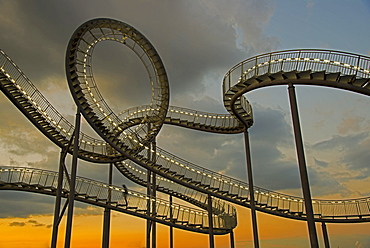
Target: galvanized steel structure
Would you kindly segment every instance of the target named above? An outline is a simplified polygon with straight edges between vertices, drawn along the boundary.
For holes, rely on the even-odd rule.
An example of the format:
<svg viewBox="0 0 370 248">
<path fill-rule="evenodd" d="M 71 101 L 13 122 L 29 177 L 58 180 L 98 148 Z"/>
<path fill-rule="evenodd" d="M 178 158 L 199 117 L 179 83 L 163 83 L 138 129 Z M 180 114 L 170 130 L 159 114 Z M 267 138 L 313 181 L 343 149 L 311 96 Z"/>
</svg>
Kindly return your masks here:
<svg viewBox="0 0 370 248">
<path fill-rule="evenodd" d="M 111 19 L 101 18 L 88 21 L 77 29 L 70 40 L 66 55 L 66 70 L 69 87 L 77 106 L 76 123 L 72 124 L 54 108 L 6 54 L 0 50 L 0 88 L 10 100 L 41 132 L 62 149 L 59 173 L 28 168 L 0 167 L 0 189 L 23 190 L 57 196 L 56 204 L 52 248 L 56 245 L 59 222 L 68 204 L 68 222 L 65 247 L 69 247 L 73 212 L 73 201 L 76 200 L 106 208 L 106 222 L 109 226 L 109 211 L 114 210 L 148 219 L 153 231 L 157 222 L 174 227 L 210 235 L 210 246 L 214 247 L 213 234 L 230 234 L 233 248 L 233 229 L 237 224 L 235 208 L 231 204 L 251 208 L 255 247 L 259 247 L 256 211 L 293 219 L 307 221 L 312 247 L 318 247 L 315 222 L 321 222 L 326 233 L 325 223 L 353 223 L 370 221 L 370 198 L 330 200 L 311 199 L 299 122 L 294 85 L 315 85 L 338 88 L 370 96 L 370 58 L 348 53 L 324 50 L 297 50 L 276 52 L 260 55 L 241 62 L 226 73 L 223 82 L 224 104 L 230 114 L 216 114 L 169 106 L 169 89 L 167 75 L 163 64 L 153 45 L 137 30 L 128 24 Z M 274 85 L 287 85 L 289 94 L 303 197 L 296 197 L 254 186 L 249 145 L 248 128 L 253 125 L 252 108 L 244 94 L 256 89 Z M 164 123 L 209 132 L 231 134 L 244 132 L 248 173 L 248 183 L 221 174 L 191 163 L 156 146 L 155 138 Z M 152 98 L 149 105 L 132 108 L 115 114 L 100 93 L 93 76 L 91 61 L 96 44 L 107 40 L 118 42 L 130 49 L 137 55 L 145 67 L 152 90 Z M 77 176 L 77 158 L 92 162 L 111 164 L 129 179 L 147 188 L 147 196 L 134 191 L 128 191 L 128 205 L 123 202 L 122 188 L 107 183 L 97 182 Z M 95 139 L 81 132 L 79 126 L 81 114 L 102 139 Z M 198 209 L 181 206 L 172 202 L 173 196 L 194 204 Z M 74 154 L 71 175 L 63 162 L 67 153 Z M 170 201 L 155 198 L 156 190 L 170 195 Z M 67 204 L 60 210 L 61 197 L 68 197 Z M 102 247 L 108 247 L 110 239 L 106 237 Z M 109 228 L 104 228 L 107 236 Z M 155 247 L 155 238 L 151 246 Z"/>
</svg>

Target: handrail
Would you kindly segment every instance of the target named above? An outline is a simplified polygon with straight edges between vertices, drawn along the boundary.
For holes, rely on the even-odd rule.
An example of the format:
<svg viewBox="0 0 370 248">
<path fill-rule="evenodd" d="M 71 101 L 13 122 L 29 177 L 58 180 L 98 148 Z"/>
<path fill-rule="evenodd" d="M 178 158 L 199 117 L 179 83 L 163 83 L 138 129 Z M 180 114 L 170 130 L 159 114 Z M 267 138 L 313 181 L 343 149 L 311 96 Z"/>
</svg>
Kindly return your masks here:
<svg viewBox="0 0 370 248">
<path fill-rule="evenodd" d="M 193 231 L 203 232 L 201 230 L 209 227 L 208 220 L 208 212 L 206 211 L 175 203 L 156 197 L 146 195 L 129 189 L 126 196 L 125 189 L 112 185 L 82 177 L 76 177 L 76 196 L 88 199 L 94 199 L 94 201 L 105 202 L 110 205 L 126 209 L 134 209 L 135 212 L 147 213 L 146 211 L 148 202 L 155 203 L 156 209 L 156 216 L 161 220 L 165 220 L 169 223 L 183 223 L 188 229 L 192 227 Z M 7 184 L 22 185 L 22 187 L 34 187 L 42 189 L 46 188 L 55 191 L 58 184 L 58 173 L 53 171 L 24 167 L 20 167 L 0 166 L 0 184 Z M 229 214 L 225 212 L 219 213 L 213 212 L 213 223 L 215 230 L 219 229 L 220 234 L 232 229 L 236 226 L 235 216 L 236 212 Z M 67 192 L 70 190 L 68 180 L 64 180 L 62 184 L 62 191 Z"/>
<path fill-rule="evenodd" d="M 237 64 L 226 73 L 223 80 L 223 91 L 225 95 L 231 88 L 239 83 L 260 75 L 271 74 L 282 71 L 304 71 L 308 70 L 332 72 L 333 73 L 339 72 L 343 75 L 353 75 L 357 78 L 370 78 L 370 57 L 351 53 L 330 50 L 310 49 L 302 49 L 300 50 L 288 50 L 269 53 L 264 54 L 249 58 Z"/>
</svg>

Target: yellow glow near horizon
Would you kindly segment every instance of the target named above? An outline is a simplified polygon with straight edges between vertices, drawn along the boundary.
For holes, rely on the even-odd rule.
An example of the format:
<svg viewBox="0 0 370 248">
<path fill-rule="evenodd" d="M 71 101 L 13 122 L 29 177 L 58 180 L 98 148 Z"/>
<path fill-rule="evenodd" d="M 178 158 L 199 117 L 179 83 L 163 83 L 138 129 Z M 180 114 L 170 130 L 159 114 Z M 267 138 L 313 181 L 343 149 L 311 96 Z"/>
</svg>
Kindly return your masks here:
<svg viewBox="0 0 370 248">
<path fill-rule="evenodd" d="M 34 248 L 44 248 L 50 247 L 52 228 L 53 216 L 49 215 L 43 216 L 38 215 L 25 218 L 4 218 L 0 219 L 0 226 L 1 230 L 0 241 L 0 248 L 17 248 L 21 247 Z M 291 220 L 260 213 L 258 213 L 259 236 L 261 244 L 273 242 L 286 245 L 291 238 L 294 232 L 294 237 L 303 241 L 303 245 L 291 247 L 306 247 L 309 242 L 306 222 Z M 110 248 L 144 248 L 146 244 L 146 220 L 112 211 L 111 225 Z M 102 244 L 103 214 L 103 209 L 101 209 L 102 215 L 76 215 L 73 220 L 72 239 L 71 247 L 76 248 L 100 248 Z M 250 210 L 242 207 L 237 207 L 238 211 L 238 226 L 234 230 L 236 248 L 241 248 L 252 247 L 253 237 L 251 230 Z M 209 240 L 208 235 L 195 233 L 178 229 L 174 229 L 174 246 L 177 248 L 187 248 L 191 246 L 193 248 L 201 248 L 209 246 Z M 370 223 L 363 223 L 361 224 L 327 224 L 329 236 L 333 238 L 348 235 L 370 235 Z M 157 247 L 164 248 L 169 248 L 169 227 L 157 223 Z M 215 241 L 216 247 L 230 247 L 230 235 L 223 235 L 221 236 L 215 236 Z M 60 225 L 60 230 L 58 238 L 58 248 L 64 247 L 65 224 L 65 217 Z M 319 239 L 322 240 L 321 225 L 317 223 L 316 227 Z M 285 246 L 264 246 L 262 247 L 287 247 Z"/>
</svg>

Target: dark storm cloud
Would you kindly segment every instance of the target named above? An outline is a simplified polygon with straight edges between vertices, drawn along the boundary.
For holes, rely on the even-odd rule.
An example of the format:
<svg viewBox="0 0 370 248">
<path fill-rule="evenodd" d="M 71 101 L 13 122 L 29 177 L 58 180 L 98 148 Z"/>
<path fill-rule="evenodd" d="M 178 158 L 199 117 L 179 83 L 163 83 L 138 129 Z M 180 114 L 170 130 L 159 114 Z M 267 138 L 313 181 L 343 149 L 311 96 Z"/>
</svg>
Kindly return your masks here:
<svg viewBox="0 0 370 248">
<path fill-rule="evenodd" d="M 19 65 L 34 82 L 40 81 L 47 75 L 58 75 L 61 79 L 64 74 L 64 57 L 66 45 L 75 29 L 86 20 L 103 16 L 113 18 L 127 22 L 135 27 L 151 40 L 164 61 L 169 75 L 173 97 L 179 94 L 199 92 L 204 92 L 204 85 L 202 81 L 209 72 L 219 71 L 223 74 L 233 65 L 255 53 L 273 49 L 277 43 L 263 34 L 263 25 L 267 23 L 273 11 L 267 1 L 235 1 L 231 4 L 221 1 L 155 1 L 105 1 L 103 5 L 98 1 L 69 1 L 57 2 L 53 1 L 43 2 L 37 1 L 15 2 L 4 2 L 0 3 L 3 10 L 18 18 L 1 17 L 5 24 L 0 26 L 0 37 L 2 41 L 2 47 Z M 103 69 L 109 67 L 109 63 Z M 57 82 L 63 84 L 66 82 Z"/>
<path fill-rule="evenodd" d="M 51 214 L 53 213 L 55 197 L 41 195 L 25 192 L 5 191 L 1 191 L 0 194 L 1 203 L 1 207 L 0 218 L 13 217 L 27 217 L 32 214 L 32 215 L 36 215 Z"/>
</svg>

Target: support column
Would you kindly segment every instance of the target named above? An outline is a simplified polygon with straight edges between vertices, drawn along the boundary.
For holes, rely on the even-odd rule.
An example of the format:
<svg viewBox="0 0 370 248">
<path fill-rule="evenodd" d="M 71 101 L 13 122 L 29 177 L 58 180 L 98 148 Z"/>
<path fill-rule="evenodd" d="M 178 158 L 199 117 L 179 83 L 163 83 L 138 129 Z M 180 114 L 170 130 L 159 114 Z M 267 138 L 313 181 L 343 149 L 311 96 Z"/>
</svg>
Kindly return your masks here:
<svg viewBox="0 0 370 248">
<path fill-rule="evenodd" d="M 326 248 L 330 248 L 330 245 L 328 235 L 326 224 L 325 222 L 322 222 L 322 230 L 323 236 L 325 247 Z"/>
<path fill-rule="evenodd" d="M 64 160 L 65 158 L 63 148 L 60 155 L 59 171 L 58 172 L 58 182 L 57 187 L 55 204 L 54 215 L 53 224 L 52 237 L 51 248 L 56 248 L 58 235 L 59 225 L 60 212 L 61 198 L 62 187 L 64 172 L 63 168 Z"/>
<path fill-rule="evenodd" d="M 208 194 L 208 204 L 207 208 L 208 212 L 209 232 L 209 242 L 210 248 L 214 248 L 214 237 L 213 226 L 212 205 L 212 199 L 210 194 Z"/>
<path fill-rule="evenodd" d="M 172 224 L 173 213 L 172 204 L 173 203 L 172 199 L 172 195 L 169 196 L 170 208 L 169 207 L 170 215 L 170 220 Z M 174 241 L 173 236 L 173 226 L 170 226 L 170 248 L 173 248 Z"/>
<path fill-rule="evenodd" d="M 147 202 L 147 213 L 146 211 L 147 216 L 151 216 L 152 204 L 151 200 L 152 194 L 152 172 L 149 170 L 147 170 L 147 195 L 149 198 Z M 150 248 L 151 246 L 151 233 L 152 221 L 148 219 L 147 218 L 146 225 L 146 248 Z M 150 161 L 152 156 L 151 151 L 152 146 L 150 142 L 148 145 L 149 147 L 147 155 L 148 160 Z M 150 123 L 148 123 L 148 132 L 150 132 Z"/>
<path fill-rule="evenodd" d="M 230 248 L 235 248 L 235 242 L 233 230 L 231 230 L 230 235 Z"/>
<path fill-rule="evenodd" d="M 75 125 L 73 150 L 72 165 L 71 173 L 70 190 L 68 200 L 69 201 L 67 217 L 67 222 L 65 238 L 65 248 L 70 248 L 71 238 L 72 229 L 73 213 L 74 208 L 75 188 L 75 184 L 77 173 L 78 152 L 79 150 L 79 135 L 80 131 L 81 115 L 80 107 L 78 105 L 76 114 Z"/>
<path fill-rule="evenodd" d="M 106 207 L 104 211 L 103 231 L 102 248 L 109 248 L 110 234 L 110 229 L 111 213 L 111 209 L 107 207 Z M 112 184 L 112 163 L 110 163 L 109 168 L 108 183 L 110 187 Z M 108 194 L 107 203 L 111 202 L 111 190 L 109 187 Z"/>
<path fill-rule="evenodd" d="M 304 151 L 299 118 L 298 109 L 295 91 L 295 87 L 290 83 L 288 87 L 289 96 L 291 111 L 294 132 L 298 162 L 302 189 L 305 205 L 307 218 L 307 222 L 309 233 L 310 238 L 311 248 L 318 248 L 318 242 L 313 211 L 310 189 L 307 170 Z"/>
<path fill-rule="evenodd" d="M 147 201 L 147 211 L 146 213 L 149 217 L 151 213 L 151 176 L 151 171 L 149 170 L 147 170 L 147 194 L 149 197 L 149 199 Z M 151 234 L 151 220 L 147 219 L 146 224 L 146 248 L 150 248 L 150 244 L 151 244 L 150 240 Z"/>
<path fill-rule="evenodd" d="M 255 205 L 254 190 L 253 178 L 252 169 L 251 156 L 249 140 L 249 134 L 247 128 L 244 132 L 245 147 L 246 153 L 246 160 L 248 177 L 249 191 L 249 195 L 251 211 L 252 223 L 253 234 L 254 242 L 254 246 L 255 248 L 259 248 L 259 239 L 258 230 L 257 217 Z"/>
<path fill-rule="evenodd" d="M 152 223 L 152 248 L 156 248 L 156 237 L 157 239 L 156 230 L 157 224 L 154 220 Z M 156 198 L 156 173 L 152 172 L 152 197 L 155 198 Z M 155 139 L 152 143 L 152 149 L 153 151 L 151 155 L 151 161 L 156 161 L 156 143 Z M 156 201 L 153 201 L 152 204 L 152 215 L 155 216 L 156 216 Z"/>
</svg>

